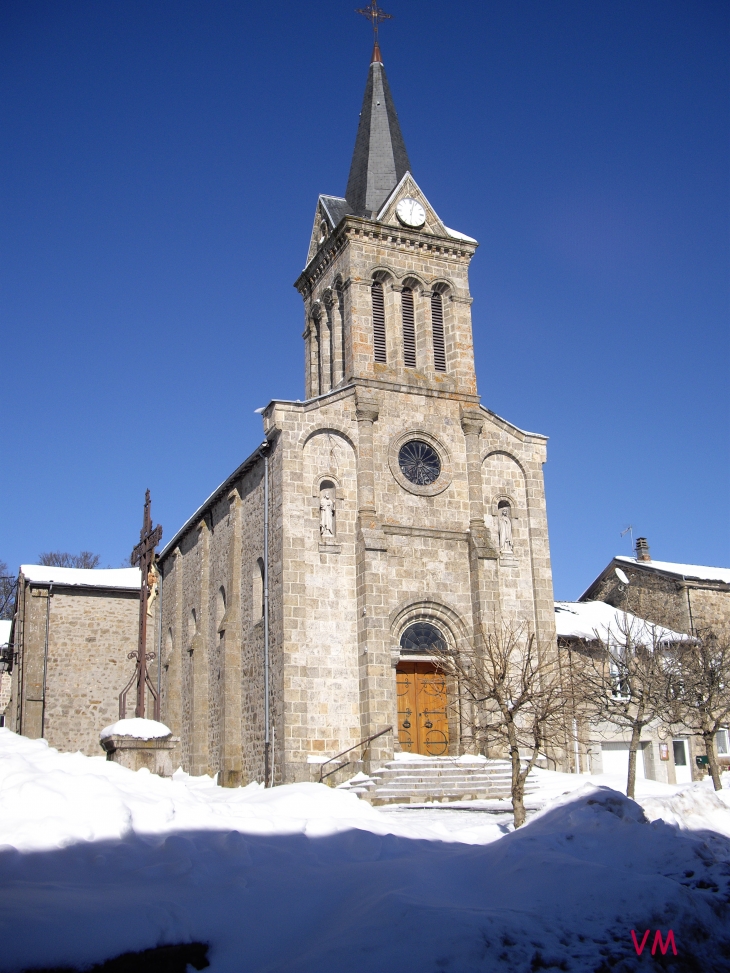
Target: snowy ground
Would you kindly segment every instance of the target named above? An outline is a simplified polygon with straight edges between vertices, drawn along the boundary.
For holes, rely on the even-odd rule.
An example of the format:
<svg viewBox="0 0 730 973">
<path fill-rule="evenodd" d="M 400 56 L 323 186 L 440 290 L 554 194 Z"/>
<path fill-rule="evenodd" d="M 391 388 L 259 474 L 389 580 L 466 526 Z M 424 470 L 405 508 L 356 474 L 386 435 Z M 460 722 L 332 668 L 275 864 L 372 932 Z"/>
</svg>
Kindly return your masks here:
<svg viewBox="0 0 730 973">
<path fill-rule="evenodd" d="M 475 802 L 463 806 L 373 809 L 350 794 L 313 784 L 223 791 L 210 780 L 178 774 L 172 782 L 126 770 L 103 759 L 64 754 L 0 728 L 0 971 L 63 965 L 82 967 L 128 951 L 187 941 L 207 941 L 212 973 L 388 973 L 408 969 L 425 973 L 554 969 L 599 973 L 657 967 L 720 973 L 730 968 L 730 790 L 717 796 L 705 783 L 680 788 L 640 781 L 636 804 L 618 792 L 624 781 L 538 772 L 539 792 L 529 802 L 542 805 L 519 832 L 512 831 L 506 802 Z M 656 929 L 674 931 L 678 957 L 650 955 Z M 640 958 L 632 943 L 631 930 L 652 932 Z"/>
</svg>

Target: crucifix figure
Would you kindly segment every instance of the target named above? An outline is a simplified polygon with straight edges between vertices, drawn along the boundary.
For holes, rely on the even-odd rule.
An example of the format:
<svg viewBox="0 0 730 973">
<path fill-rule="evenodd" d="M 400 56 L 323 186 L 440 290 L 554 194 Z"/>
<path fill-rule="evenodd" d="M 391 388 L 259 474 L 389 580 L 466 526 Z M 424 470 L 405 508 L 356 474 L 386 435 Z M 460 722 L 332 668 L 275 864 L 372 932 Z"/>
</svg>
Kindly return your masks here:
<svg viewBox="0 0 730 973">
<path fill-rule="evenodd" d="M 379 22 L 386 19 L 392 19 L 392 15 L 388 14 L 378 7 L 377 0 L 371 0 L 370 5 L 364 8 L 357 8 L 356 12 L 370 19 L 372 24 L 374 33 L 375 51 L 380 54 L 379 50 L 378 35 Z"/>
<path fill-rule="evenodd" d="M 149 677 L 146 664 L 155 658 L 155 653 L 146 652 L 148 602 L 150 591 L 150 584 L 156 580 L 152 569 L 155 548 L 160 542 L 162 535 L 162 526 L 152 527 L 150 490 L 148 489 L 145 496 L 143 523 L 139 544 L 134 548 L 130 561 L 135 566 L 139 566 L 141 574 L 138 648 L 136 652 L 129 653 L 128 658 L 136 660 L 135 672 L 125 688 L 119 696 L 119 709 L 120 719 L 124 719 L 126 714 L 126 698 L 128 692 L 136 680 L 137 686 L 137 697 L 135 717 L 145 718 L 145 706 L 146 690 L 149 689 L 154 699 L 154 719 L 159 720 L 159 699 L 158 694 Z"/>
</svg>

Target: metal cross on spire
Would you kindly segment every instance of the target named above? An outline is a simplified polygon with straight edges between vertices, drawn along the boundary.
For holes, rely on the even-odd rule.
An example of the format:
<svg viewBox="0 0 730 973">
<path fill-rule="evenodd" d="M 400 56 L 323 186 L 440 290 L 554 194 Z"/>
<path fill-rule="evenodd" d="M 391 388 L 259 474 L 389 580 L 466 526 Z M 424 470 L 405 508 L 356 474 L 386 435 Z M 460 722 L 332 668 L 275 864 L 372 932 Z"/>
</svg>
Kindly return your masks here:
<svg viewBox="0 0 730 973">
<path fill-rule="evenodd" d="M 373 27 L 375 44 L 378 45 L 378 29 L 380 20 L 392 19 L 392 15 L 388 14 L 378 7 L 377 0 L 371 0 L 370 6 L 363 8 L 357 8 L 356 12 L 370 19 Z"/>
<path fill-rule="evenodd" d="M 146 652 L 147 636 L 147 619 L 151 581 L 155 583 L 152 568 L 155 547 L 159 544 L 162 536 L 162 526 L 152 527 L 150 490 L 148 489 L 145 496 L 143 526 L 140 532 L 140 541 L 133 550 L 130 560 L 132 564 L 140 567 L 141 575 L 140 603 L 138 648 L 136 652 L 130 652 L 128 658 L 136 660 L 135 671 L 119 698 L 120 719 L 124 719 L 126 714 L 126 699 L 129 689 L 137 681 L 137 700 L 135 712 L 136 717 L 144 718 L 146 692 L 148 688 L 154 700 L 154 719 L 159 720 L 159 701 L 158 694 L 149 677 L 147 663 L 155 659 L 155 652 Z"/>
</svg>

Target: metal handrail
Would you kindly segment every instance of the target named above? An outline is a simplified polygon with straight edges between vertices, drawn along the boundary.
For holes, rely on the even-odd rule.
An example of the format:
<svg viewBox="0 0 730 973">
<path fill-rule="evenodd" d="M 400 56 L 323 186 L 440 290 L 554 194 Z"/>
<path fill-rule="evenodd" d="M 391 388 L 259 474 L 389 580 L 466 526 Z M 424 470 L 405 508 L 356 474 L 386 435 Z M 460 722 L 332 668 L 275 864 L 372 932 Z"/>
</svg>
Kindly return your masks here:
<svg viewBox="0 0 730 973">
<path fill-rule="evenodd" d="M 320 777 L 319 782 L 321 783 L 326 777 L 342 768 L 340 766 L 327 774 L 323 774 L 324 767 L 328 764 L 353 751 L 379 737 L 393 730 L 392 725 L 385 729 L 360 741 L 359 743 L 339 753 L 321 764 L 320 771 Z M 349 761 L 341 766 L 346 766 L 351 762 Z"/>
</svg>

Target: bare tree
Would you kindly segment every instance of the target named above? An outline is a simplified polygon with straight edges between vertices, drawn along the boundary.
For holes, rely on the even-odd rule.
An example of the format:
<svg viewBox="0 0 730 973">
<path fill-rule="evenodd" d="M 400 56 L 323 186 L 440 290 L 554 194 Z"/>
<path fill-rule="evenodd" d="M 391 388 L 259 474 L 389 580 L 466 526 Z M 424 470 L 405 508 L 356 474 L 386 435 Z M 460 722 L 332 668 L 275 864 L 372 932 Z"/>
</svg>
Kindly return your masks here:
<svg viewBox="0 0 730 973">
<path fill-rule="evenodd" d="M 97 568 L 100 562 L 100 556 L 88 551 L 82 551 L 78 554 L 71 554 L 67 552 L 55 551 L 50 552 L 44 552 L 39 555 L 39 562 L 41 565 L 58 567 L 92 569 Z"/>
<path fill-rule="evenodd" d="M 475 644 L 469 645 L 452 654 L 445 653 L 439 657 L 438 666 L 454 681 L 456 704 L 480 751 L 496 739 L 508 753 L 511 763 L 511 791 L 515 829 L 525 823 L 524 791 L 526 779 L 540 755 L 554 741 L 561 740 L 564 732 L 564 702 L 555 645 L 542 646 L 524 624 L 496 621 L 489 632 L 483 627 Z"/>
<path fill-rule="evenodd" d="M 648 725 L 664 716 L 669 695 L 670 665 L 673 639 L 682 638 L 669 630 L 643 621 L 627 613 L 617 616 L 615 627 L 610 626 L 593 640 L 581 640 L 567 648 L 573 694 L 573 710 L 578 717 L 593 723 L 606 723 L 630 731 L 629 756 L 626 794 L 633 799 L 635 795 L 636 765 L 642 730 Z"/>
<path fill-rule="evenodd" d="M 12 618 L 14 609 L 15 595 L 17 584 L 17 578 L 9 574 L 9 570 L 7 565 L 4 561 L 0 561 L 0 619 L 7 620 Z"/>
<path fill-rule="evenodd" d="M 702 738 L 715 791 L 722 789 L 722 785 L 716 750 L 716 737 L 719 730 L 727 726 L 730 719 L 730 632 L 726 629 L 717 631 L 711 630 L 699 634 L 681 645 L 672 660 L 668 713 L 668 721 L 684 727 Z"/>
</svg>

